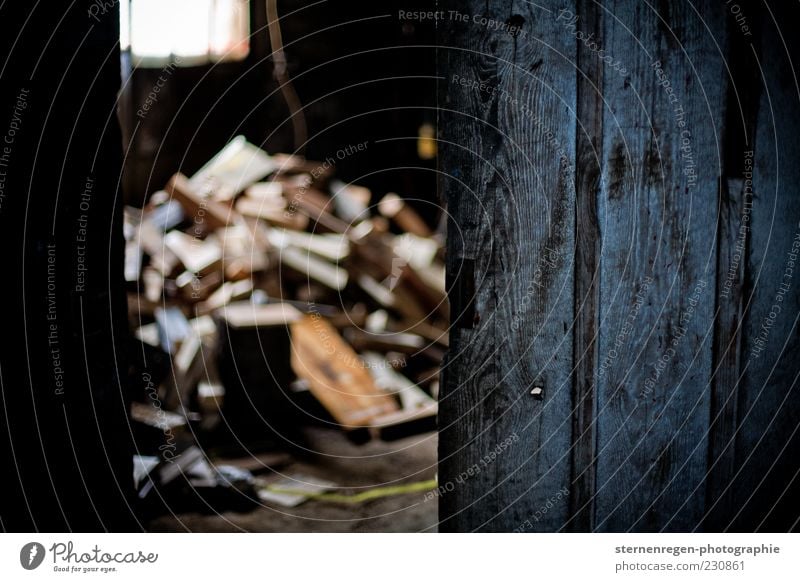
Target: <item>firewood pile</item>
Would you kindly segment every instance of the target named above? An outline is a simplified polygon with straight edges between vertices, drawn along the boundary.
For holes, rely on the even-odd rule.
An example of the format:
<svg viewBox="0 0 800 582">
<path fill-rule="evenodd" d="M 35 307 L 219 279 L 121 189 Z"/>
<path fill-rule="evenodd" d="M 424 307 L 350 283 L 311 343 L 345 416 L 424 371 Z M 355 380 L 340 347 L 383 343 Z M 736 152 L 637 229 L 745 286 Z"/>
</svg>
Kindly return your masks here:
<svg viewBox="0 0 800 582">
<path fill-rule="evenodd" d="M 334 179 L 331 165 L 288 155 L 269 155 L 239 136 L 190 178 L 178 172 L 141 208 L 125 208 L 125 270 L 137 365 L 131 381 L 139 385 L 132 415 L 135 422 L 157 434 L 151 445 L 168 454 L 172 432 L 194 425 L 193 434 L 229 434 L 239 442 L 257 442 L 271 433 L 275 440 L 292 441 L 308 423 L 337 427 L 358 443 L 373 438 L 389 440 L 435 428 L 439 366 L 447 346 L 448 307 L 445 289 L 442 234 L 434 231 L 402 197 L 389 193 L 374 202 L 371 190 Z"/>
</svg>

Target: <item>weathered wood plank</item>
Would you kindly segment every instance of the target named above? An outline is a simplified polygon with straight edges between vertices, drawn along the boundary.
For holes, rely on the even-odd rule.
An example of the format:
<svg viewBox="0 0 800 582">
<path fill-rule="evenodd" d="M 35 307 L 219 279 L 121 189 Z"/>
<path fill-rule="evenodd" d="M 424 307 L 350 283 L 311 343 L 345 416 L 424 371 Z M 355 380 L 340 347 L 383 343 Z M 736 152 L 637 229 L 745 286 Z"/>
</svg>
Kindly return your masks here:
<svg viewBox="0 0 800 582">
<path fill-rule="evenodd" d="M 714 3 L 693 9 L 689 3 L 636 3 L 620 0 L 606 5 L 605 30 L 606 52 L 621 60 L 629 74 L 605 74 L 602 93 L 611 105 L 605 114 L 603 143 L 604 169 L 598 212 L 603 235 L 601 264 L 599 364 L 597 388 L 598 448 L 595 528 L 604 531 L 684 530 L 695 526 L 703 514 L 709 408 L 713 305 L 718 186 L 721 162 L 717 147 L 724 109 L 724 64 L 715 42 L 724 45 L 725 27 L 723 7 Z"/>
<path fill-rule="evenodd" d="M 490 431 L 491 418 L 486 414 L 483 402 L 486 393 L 496 385 L 497 371 L 491 359 L 497 350 L 490 316 L 496 306 L 489 272 L 493 260 L 482 248 L 491 248 L 494 193 L 484 189 L 485 176 L 492 176 L 492 170 L 485 158 L 500 141 L 486 142 L 493 135 L 484 126 L 486 116 L 480 93 L 467 91 L 452 82 L 452 74 L 465 77 L 484 66 L 490 71 L 495 65 L 493 60 L 463 49 L 474 45 L 468 30 L 449 22 L 442 29 L 438 58 L 446 78 L 440 80 L 438 123 L 441 132 L 440 155 L 441 180 L 439 189 L 447 203 L 449 213 L 446 267 L 453 325 L 450 350 L 442 366 L 439 417 L 439 497 L 440 531 L 469 531 L 477 526 L 491 509 L 481 510 L 478 502 L 494 481 L 493 474 L 475 472 L 485 449 L 491 446 L 493 436 Z M 440 9 L 464 9 L 448 1 L 439 3 Z"/>
<path fill-rule="evenodd" d="M 441 169 L 445 177 L 442 184 L 453 220 L 449 229 L 448 268 L 451 280 L 457 280 L 463 259 L 474 261 L 474 295 L 451 289 L 453 319 L 472 304 L 472 321 L 460 319 L 452 337 L 440 410 L 440 500 L 441 530 L 460 531 L 556 530 L 567 521 L 570 465 L 573 277 L 575 122 L 575 38 L 554 32 L 557 2 L 530 3 L 521 1 L 492 3 L 474 2 L 442 2 L 439 9 L 467 16 L 445 18 L 439 59 L 446 76 L 440 83 Z M 541 387 L 541 400 L 530 394 L 534 387 Z M 482 23 L 505 23 L 505 28 Z"/>
<path fill-rule="evenodd" d="M 790 60 L 800 46 L 796 35 L 787 35 L 785 26 L 800 15 L 796 5 L 789 3 L 773 3 L 771 12 L 762 11 L 762 44 L 759 68 L 764 77 L 756 131 L 751 239 L 747 268 L 748 278 L 744 294 L 746 307 L 742 359 L 744 375 L 737 406 L 738 424 L 735 442 L 736 454 L 736 471 L 727 486 L 733 496 L 732 511 L 721 523 L 722 528 L 740 531 L 784 531 L 797 526 L 800 484 L 796 478 L 800 465 L 797 454 L 800 438 L 797 428 L 800 423 L 800 389 L 797 385 L 800 363 L 797 357 L 800 341 L 797 330 L 800 301 L 797 260 L 800 249 L 800 167 L 797 163 L 800 153 L 797 137 L 800 132 L 797 113 L 799 95 Z"/>
<path fill-rule="evenodd" d="M 746 277 L 747 251 L 750 239 L 750 216 L 753 198 L 752 170 L 755 127 L 760 91 L 760 78 L 756 56 L 758 33 L 753 34 L 752 26 L 743 34 L 732 22 L 728 53 L 729 71 L 724 142 L 720 144 L 724 157 L 723 179 L 721 183 L 720 210 L 718 225 L 718 240 L 713 372 L 709 437 L 708 474 L 706 480 L 706 513 L 699 529 L 707 531 L 720 531 L 726 526 L 734 509 L 731 490 L 727 487 L 736 472 L 735 437 L 738 426 L 738 395 L 742 371 L 743 288 Z M 742 2 L 746 14 L 753 15 L 755 2 Z"/>
<path fill-rule="evenodd" d="M 800 462 L 790 454 L 800 443 L 797 383 L 800 303 L 794 272 L 800 248 L 800 211 L 794 203 L 800 183 L 797 106 L 800 95 L 787 55 L 798 54 L 800 39 L 779 35 L 778 23 L 797 21 L 797 6 L 755 11 L 759 4 L 744 0 L 735 8 L 748 14 L 737 18 L 727 4 L 576 1 L 568 4 L 497 2 L 454 7 L 443 1 L 440 107 L 442 189 L 451 210 L 448 268 L 454 327 L 440 410 L 442 530 L 598 530 L 602 531 L 783 530 L 797 527 L 800 495 Z M 477 27 L 473 17 L 522 27 L 514 31 Z M 486 464 L 486 453 L 510 436 L 516 439 Z M 523 396 L 533 386 L 543 400 Z"/>
<path fill-rule="evenodd" d="M 574 531 L 590 531 L 594 525 L 595 464 L 596 410 L 594 386 L 598 363 L 597 344 L 599 313 L 598 295 L 599 281 L 600 236 L 597 216 L 597 196 L 602 168 L 603 100 L 599 93 L 603 85 L 604 65 L 597 53 L 584 44 L 579 42 L 577 56 L 577 108 L 578 124 L 576 150 L 576 185 L 575 312 L 573 397 L 572 460 L 570 516 L 565 528 Z M 602 11 L 593 0 L 580 0 L 577 4 L 577 12 L 585 25 L 585 32 L 593 34 L 598 47 L 604 44 Z M 557 18 L 562 26 L 572 20 L 567 13 L 561 12 Z"/>
</svg>

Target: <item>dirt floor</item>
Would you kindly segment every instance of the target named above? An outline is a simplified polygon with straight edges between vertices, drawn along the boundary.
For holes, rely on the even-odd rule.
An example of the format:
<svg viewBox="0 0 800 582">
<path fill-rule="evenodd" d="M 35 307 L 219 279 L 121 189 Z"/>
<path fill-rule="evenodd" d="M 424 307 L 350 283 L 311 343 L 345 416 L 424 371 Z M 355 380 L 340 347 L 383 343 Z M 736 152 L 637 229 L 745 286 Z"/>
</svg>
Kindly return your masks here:
<svg viewBox="0 0 800 582">
<path fill-rule="evenodd" d="M 160 517 L 150 522 L 149 531 L 164 532 L 190 531 L 204 532 L 434 532 L 437 527 L 437 500 L 420 491 L 354 503 L 346 503 L 311 499 L 294 508 L 287 508 L 274 503 L 263 502 L 262 506 L 246 513 L 228 512 L 214 515 L 186 514 Z M 346 494 L 362 492 L 368 489 L 412 483 L 434 479 L 436 474 L 436 433 L 429 433 L 389 443 L 373 441 L 363 445 L 353 445 L 338 430 L 313 429 L 308 436 L 312 448 L 318 453 L 315 457 L 301 461 L 294 460 L 265 476 L 302 474 L 334 482 L 341 487 L 335 492 Z"/>
</svg>

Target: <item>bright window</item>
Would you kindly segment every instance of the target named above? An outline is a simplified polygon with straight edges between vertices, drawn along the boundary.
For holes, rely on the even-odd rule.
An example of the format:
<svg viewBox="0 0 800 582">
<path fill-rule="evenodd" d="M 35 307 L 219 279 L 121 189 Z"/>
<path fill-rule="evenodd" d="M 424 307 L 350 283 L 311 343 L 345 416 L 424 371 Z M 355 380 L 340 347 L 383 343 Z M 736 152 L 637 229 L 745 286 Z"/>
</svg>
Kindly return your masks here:
<svg viewBox="0 0 800 582">
<path fill-rule="evenodd" d="M 249 2 L 245 0 L 122 0 L 120 13 L 122 50 L 130 50 L 135 66 L 160 66 L 173 61 L 180 65 L 193 65 L 222 60 L 240 60 L 247 56 L 249 49 Z"/>
</svg>

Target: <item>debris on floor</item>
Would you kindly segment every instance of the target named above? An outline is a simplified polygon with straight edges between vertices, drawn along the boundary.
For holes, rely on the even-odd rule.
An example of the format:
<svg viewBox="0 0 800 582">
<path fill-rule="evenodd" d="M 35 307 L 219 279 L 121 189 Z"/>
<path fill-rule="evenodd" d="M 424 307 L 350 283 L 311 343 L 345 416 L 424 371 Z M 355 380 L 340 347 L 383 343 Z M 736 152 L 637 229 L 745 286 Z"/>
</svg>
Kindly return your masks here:
<svg viewBox="0 0 800 582">
<path fill-rule="evenodd" d="M 160 513 L 147 523 L 149 531 L 258 532 L 436 532 L 438 520 L 438 498 L 429 492 L 436 490 L 437 433 L 420 434 L 394 441 L 375 439 L 363 444 L 355 444 L 341 431 L 335 428 L 309 427 L 308 432 L 309 447 L 320 453 L 312 458 L 294 458 L 277 468 L 266 468 L 247 454 L 237 461 L 228 456 L 215 458 L 213 463 L 228 464 L 248 464 L 253 469 L 254 485 L 258 495 L 263 484 L 270 486 L 279 479 L 299 476 L 308 482 L 312 479 L 337 484 L 334 488 L 307 496 L 303 502 L 292 508 L 259 498 L 256 508 L 247 512 L 224 507 L 213 513 L 206 506 L 197 504 L 194 509 Z M 292 491 L 299 485 L 296 481 L 285 482 L 285 490 Z"/>
</svg>

